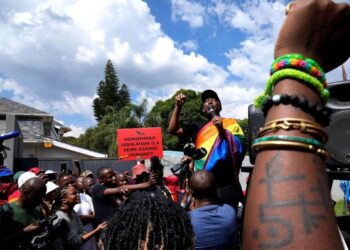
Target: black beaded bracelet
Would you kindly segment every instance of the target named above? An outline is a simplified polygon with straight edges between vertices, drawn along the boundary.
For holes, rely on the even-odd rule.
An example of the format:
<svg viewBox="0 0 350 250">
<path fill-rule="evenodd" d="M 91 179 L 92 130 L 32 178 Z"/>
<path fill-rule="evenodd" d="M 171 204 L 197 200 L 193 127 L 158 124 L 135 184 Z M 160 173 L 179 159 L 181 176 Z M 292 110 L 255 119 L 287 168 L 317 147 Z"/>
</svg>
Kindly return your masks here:
<svg viewBox="0 0 350 250">
<path fill-rule="evenodd" d="M 300 97 L 296 95 L 290 95 L 282 94 L 280 95 L 274 95 L 270 97 L 267 98 L 263 104 L 261 109 L 265 117 L 266 117 L 268 111 L 272 106 L 273 105 L 281 105 L 279 104 L 287 105 L 291 104 L 295 107 L 299 108 L 305 112 L 311 114 L 321 125 L 325 127 L 329 125 L 330 120 L 330 116 L 332 112 L 330 108 L 322 106 L 323 105 L 318 105 L 312 102 L 309 102 L 306 98 Z"/>
</svg>

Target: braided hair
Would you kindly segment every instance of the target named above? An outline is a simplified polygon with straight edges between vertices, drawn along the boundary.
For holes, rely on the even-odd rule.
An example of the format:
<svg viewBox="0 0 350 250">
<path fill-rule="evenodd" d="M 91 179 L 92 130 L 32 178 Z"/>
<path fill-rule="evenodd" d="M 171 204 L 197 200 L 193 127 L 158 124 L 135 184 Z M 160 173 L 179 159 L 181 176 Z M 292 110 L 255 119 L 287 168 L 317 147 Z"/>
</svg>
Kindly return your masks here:
<svg viewBox="0 0 350 250">
<path fill-rule="evenodd" d="M 54 199 L 50 213 L 52 215 L 56 213 L 61 207 L 63 203 L 63 199 L 67 196 L 68 186 L 64 186 L 66 187 L 59 187 L 56 193 L 55 199 Z"/>
<path fill-rule="evenodd" d="M 121 206 L 109 222 L 103 237 L 106 250 L 125 249 L 176 249 L 193 249 L 194 243 L 194 236 L 191 223 L 187 213 L 182 208 L 172 201 L 161 195 L 157 195 L 152 192 L 148 192 L 142 199 L 130 201 L 127 205 Z"/>
</svg>

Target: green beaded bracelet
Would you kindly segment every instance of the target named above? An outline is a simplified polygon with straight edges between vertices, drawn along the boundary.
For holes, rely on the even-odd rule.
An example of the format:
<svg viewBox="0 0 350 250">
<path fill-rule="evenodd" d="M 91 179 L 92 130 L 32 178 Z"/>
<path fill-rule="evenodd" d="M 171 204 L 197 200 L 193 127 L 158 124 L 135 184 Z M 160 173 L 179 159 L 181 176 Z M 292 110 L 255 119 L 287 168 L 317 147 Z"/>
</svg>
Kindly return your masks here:
<svg viewBox="0 0 350 250">
<path fill-rule="evenodd" d="M 329 96 L 329 92 L 328 89 L 323 88 L 323 86 L 321 82 L 317 79 L 302 71 L 294 69 L 290 69 L 289 68 L 285 69 L 282 69 L 276 72 L 272 75 L 269 78 L 263 95 L 260 96 L 255 99 L 255 106 L 260 107 L 261 107 L 263 102 L 265 101 L 267 97 L 272 95 L 272 92 L 274 87 L 276 83 L 284 79 L 290 78 L 291 79 L 295 79 L 303 82 L 310 86 L 313 89 L 319 94 L 322 102 L 322 104 L 326 104 L 328 100 Z"/>
<path fill-rule="evenodd" d="M 253 145 L 257 143 L 269 141 L 288 141 L 301 142 L 303 143 L 312 145 L 317 147 L 323 149 L 325 148 L 325 144 L 324 144 L 319 141 L 315 139 L 302 137 L 295 136 L 281 135 L 273 135 L 271 136 L 267 136 L 255 139 L 253 142 Z"/>
</svg>

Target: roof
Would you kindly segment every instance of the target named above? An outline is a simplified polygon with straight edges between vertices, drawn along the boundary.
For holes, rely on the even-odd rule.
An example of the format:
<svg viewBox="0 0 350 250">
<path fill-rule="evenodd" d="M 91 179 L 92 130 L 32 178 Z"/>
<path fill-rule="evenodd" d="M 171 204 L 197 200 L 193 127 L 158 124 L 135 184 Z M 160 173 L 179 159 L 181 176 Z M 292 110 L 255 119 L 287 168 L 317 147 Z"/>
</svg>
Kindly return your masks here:
<svg viewBox="0 0 350 250">
<path fill-rule="evenodd" d="M 4 98 L 0 98 L 0 114 L 17 114 L 28 115 L 47 116 L 52 116 L 52 115 L 46 112 L 36 109 L 20 103 Z"/>
<path fill-rule="evenodd" d="M 67 150 L 90 156 L 96 158 L 107 158 L 107 156 L 106 154 L 102 154 L 94 151 L 89 150 L 75 146 L 69 144 L 54 140 L 52 140 L 52 144 L 57 147 L 62 148 L 66 150 Z"/>
<path fill-rule="evenodd" d="M 63 124 L 56 120 L 53 120 L 53 124 L 52 124 L 54 128 L 58 129 L 63 131 L 64 133 L 72 131 L 71 130 L 71 129 Z"/>
</svg>

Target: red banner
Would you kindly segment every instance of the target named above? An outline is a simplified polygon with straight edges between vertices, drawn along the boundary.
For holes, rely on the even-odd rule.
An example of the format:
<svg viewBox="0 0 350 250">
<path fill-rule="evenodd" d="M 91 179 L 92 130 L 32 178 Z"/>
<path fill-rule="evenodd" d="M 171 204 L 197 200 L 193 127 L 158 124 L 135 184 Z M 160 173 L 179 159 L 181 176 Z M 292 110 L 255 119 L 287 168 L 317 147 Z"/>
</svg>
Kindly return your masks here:
<svg viewBox="0 0 350 250">
<path fill-rule="evenodd" d="M 119 129 L 117 131 L 118 155 L 121 160 L 136 160 L 138 155 L 144 159 L 149 159 L 153 156 L 158 156 L 159 158 L 163 158 L 163 148 L 161 128 L 157 127 L 155 128 L 141 128 Z"/>
</svg>

